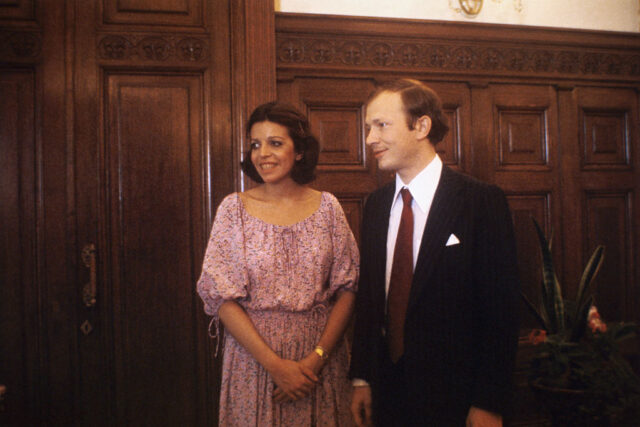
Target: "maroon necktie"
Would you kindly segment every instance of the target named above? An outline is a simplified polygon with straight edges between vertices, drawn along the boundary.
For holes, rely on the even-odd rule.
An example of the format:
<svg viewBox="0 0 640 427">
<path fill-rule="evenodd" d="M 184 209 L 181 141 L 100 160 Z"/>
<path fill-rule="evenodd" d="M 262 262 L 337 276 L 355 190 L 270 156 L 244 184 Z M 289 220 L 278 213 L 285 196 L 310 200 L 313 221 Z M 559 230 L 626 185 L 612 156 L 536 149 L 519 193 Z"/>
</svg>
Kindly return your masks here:
<svg viewBox="0 0 640 427">
<path fill-rule="evenodd" d="M 388 299 L 388 328 L 387 333 L 389 349 L 391 358 L 394 363 L 403 355 L 404 326 L 407 307 L 413 274 L 413 232 L 414 226 L 413 213 L 411 208 L 412 196 L 407 188 L 402 188 L 401 193 L 404 204 L 394 250 L 392 269 L 390 279 Z"/>
</svg>

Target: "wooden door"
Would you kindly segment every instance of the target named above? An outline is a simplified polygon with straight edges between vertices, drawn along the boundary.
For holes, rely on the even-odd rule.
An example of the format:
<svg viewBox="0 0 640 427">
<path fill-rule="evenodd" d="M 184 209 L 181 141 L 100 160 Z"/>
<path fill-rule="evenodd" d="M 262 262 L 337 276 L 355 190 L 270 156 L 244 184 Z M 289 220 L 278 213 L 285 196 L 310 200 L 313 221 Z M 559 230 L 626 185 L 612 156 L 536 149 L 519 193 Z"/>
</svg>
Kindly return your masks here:
<svg viewBox="0 0 640 427">
<path fill-rule="evenodd" d="M 72 316 L 74 305 L 69 294 L 61 295 L 61 289 L 71 281 L 70 266 L 67 260 L 67 226 L 65 111 L 65 68 L 64 31 L 65 9 L 48 2 L 37 8 L 33 0 L 0 3 L 0 384 L 6 386 L 6 393 L 0 405 L 0 425 L 16 426 L 41 424 L 48 418 L 62 424 L 69 421 L 73 392 L 73 381 L 69 374 L 74 363 L 73 340 L 75 329 Z"/>
<path fill-rule="evenodd" d="M 97 2 L 76 9 L 76 146 L 75 173 L 79 262 L 77 282 L 82 284 L 82 302 L 78 307 L 78 420 L 81 425 L 207 425 L 215 420 L 215 367 L 209 346 L 201 304 L 194 291 L 207 235 L 213 193 L 219 182 L 210 179 L 209 151 L 230 152 L 224 141 L 230 141 L 230 127 L 220 128 L 213 135 L 209 131 L 211 120 L 230 123 L 229 87 L 215 86 L 212 79 L 229 82 L 229 53 L 227 49 L 229 27 L 228 16 L 226 1 L 209 2 L 191 0 L 186 2 L 116 1 Z M 217 148 L 210 145 L 211 140 L 221 143 Z M 208 32 L 213 26 L 218 30 L 214 35 Z"/>
<path fill-rule="evenodd" d="M 216 425 L 219 374 L 203 308 L 195 289 L 215 207 L 222 197 L 240 186 L 239 164 L 242 121 L 254 105 L 274 98 L 273 23 L 273 3 L 260 0 L 108 0 L 46 1 L 19 0 L 0 4 L 0 306 L 0 383 L 7 386 L 6 398 L 0 405 L 0 425 Z"/>
</svg>

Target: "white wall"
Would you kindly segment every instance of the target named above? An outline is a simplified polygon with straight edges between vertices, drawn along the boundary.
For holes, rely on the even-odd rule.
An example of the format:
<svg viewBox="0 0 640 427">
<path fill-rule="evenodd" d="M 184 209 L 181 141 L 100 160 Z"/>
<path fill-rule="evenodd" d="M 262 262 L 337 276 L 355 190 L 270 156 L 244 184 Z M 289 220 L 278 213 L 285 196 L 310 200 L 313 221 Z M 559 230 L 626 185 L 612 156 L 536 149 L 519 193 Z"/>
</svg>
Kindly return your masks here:
<svg viewBox="0 0 640 427">
<path fill-rule="evenodd" d="M 275 0 L 275 11 L 399 18 L 443 20 L 511 24 L 575 28 L 632 32 L 640 32 L 640 0 L 484 0 L 483 6 L 479 14 L 473 17 L 465 16 L 460 9 L 459 0 Z"/>
</svg>

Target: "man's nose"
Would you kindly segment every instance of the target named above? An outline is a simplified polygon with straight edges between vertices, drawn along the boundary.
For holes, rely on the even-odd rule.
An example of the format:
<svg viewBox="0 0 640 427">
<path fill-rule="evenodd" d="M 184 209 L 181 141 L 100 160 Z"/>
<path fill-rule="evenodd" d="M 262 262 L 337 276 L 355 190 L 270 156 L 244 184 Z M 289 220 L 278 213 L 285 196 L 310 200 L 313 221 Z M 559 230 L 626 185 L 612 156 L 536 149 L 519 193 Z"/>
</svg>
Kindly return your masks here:
<svg viewBox="0 0 640 427">
<path fill-rule="evenodd" d="M 378 137 L 373 127 L 368 130 L 368 132 L 366 135 L 365 142 L 368 146 L 369 145 L 377 141 Z"/>
</svg>

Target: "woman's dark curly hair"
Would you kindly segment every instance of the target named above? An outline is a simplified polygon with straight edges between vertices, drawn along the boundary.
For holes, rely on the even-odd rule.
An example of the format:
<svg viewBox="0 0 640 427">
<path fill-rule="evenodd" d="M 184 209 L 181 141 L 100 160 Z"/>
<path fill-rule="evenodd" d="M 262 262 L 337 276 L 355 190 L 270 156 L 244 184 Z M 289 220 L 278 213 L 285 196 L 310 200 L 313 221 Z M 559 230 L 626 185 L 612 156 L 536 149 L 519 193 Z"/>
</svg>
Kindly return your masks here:
<svg viewBox="0 0 640 427">
<path fill-rule="evenodd" d="M 302 158 L 296 161 L 291 171 L 291 177 L 297 184 L 307 184 L 315 179 L 315 171 L 318 161 L 320 148 L 318 140 L 311 132 L 308 119 L 292 105 L 285 103 L 274 101 L 259 106 L 253 111 L 246 125 L 246 137 L 250 139 L 251 128 L 257 123 L 267 121 L 279 124 L 285 127 L 294 144 L 294 149 L 297 154 L 302 154 Z M 242 160 L 241 165 L 243 172 L 255 182 L 264 183 L 251 160 L 251 149 L 249 149 Z"/>
</svg>

